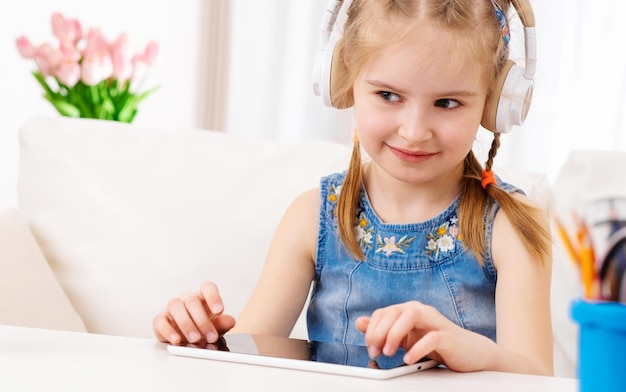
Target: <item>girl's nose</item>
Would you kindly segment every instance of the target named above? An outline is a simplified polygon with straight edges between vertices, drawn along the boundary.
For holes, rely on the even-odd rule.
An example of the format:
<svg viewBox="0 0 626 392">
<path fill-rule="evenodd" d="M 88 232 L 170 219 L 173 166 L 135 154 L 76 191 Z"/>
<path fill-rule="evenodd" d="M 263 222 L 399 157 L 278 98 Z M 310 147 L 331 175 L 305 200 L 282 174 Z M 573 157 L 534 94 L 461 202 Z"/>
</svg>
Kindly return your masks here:
<svg viewBox="0 0 626 392">
<path fill-rule="evenodd" d="M 403 112 L 399 118 L 400 122 L 398 132 L 402 137 L 409 141 L 418 142 L 429 140 L 432 136 L 432 129 L 428 111 L 417 107 L 407 107 Z"/>
</svg>

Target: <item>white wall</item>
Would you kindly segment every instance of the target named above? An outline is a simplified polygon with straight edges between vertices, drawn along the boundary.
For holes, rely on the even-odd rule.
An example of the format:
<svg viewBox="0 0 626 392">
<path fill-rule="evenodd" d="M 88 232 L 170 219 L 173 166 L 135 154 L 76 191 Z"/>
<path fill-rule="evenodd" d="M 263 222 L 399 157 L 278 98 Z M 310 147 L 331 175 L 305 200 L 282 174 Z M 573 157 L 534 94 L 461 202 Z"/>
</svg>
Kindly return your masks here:
<svg viewBox="0 0 626 392">
<path fill-rule="evenodd" d="M 0 10 L 3 20 L 0 24 L 0 72 L 2 79 L 0 90 L 0 208 L 17 205 L 17 174 L 19 163 L 18 128 L 31 116 L 56 114 L 51 105 L 42 98 L 42 90 L 30 73 L 34 68 L 34 63 L 21 58 L 15 46 L 15 38 L 23 33 L 35 43 L 54 42 L 50 27 L 50 15 L 54 12 L 60 12 L 67 17 L 80 19 L 84 29 L 88 27 L 99 27 L 111 39 L 126 31 L 136 45 L 142 46 L 150 40 L 156 40 L 160 45 L 160 52 L 155 65 L 146 81 L 146 86 L 161 85 L 160 89 L 141 103 L 135 123 L 151 127 L 180 129 L 198 126 L 197 122 L 199 106 L 197 98 L 199 94 L 197 83 L 199 71 L 200 24 L 202 16 L 202 0 L 177 1 L 173 0 L 118 0 L 96 1 L 72 0 L 21 0 L 1 3 Z"/>
</svg>

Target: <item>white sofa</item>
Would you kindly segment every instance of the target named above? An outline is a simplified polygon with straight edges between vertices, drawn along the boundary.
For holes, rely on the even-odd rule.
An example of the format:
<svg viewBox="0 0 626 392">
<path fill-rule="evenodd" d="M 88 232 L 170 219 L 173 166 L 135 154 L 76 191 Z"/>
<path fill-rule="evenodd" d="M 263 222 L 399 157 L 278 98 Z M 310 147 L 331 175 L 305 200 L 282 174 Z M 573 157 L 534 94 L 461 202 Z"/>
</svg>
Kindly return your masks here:
<svg viewBox="0 0 626 392">
<path fill-rule="evenodd" d="M 6 324 L 152 338 L 151 321 L 171 297 L 185 291 L 197 289 L 202 281 L 209 279 L 219 284 L 229 312 L 238 315 L 254 285 L 275 226 L 291 199 L 304 190 L 316 186 L 321 175 L 346 168 L 351 150 L 349 146 L 322 142 L 285 145 L 258 140 L 242 140 L 223 133 L 197 129 L 155 130 L 122 123 L 56 118 L 32 118 L 20 130 L 19 208 L 0 211 L 0 324 Z M 569 303 L 578 293 L 576 271 L 555 245 L 553 304 L 556 366 L 557 375 L 573 376 L 576 357 L 576 328 L 569 318 Z M 559 191 L 553 190 L 543 174 L 519 172 L 498 168 L 497 174 L 525 189 L 530 196 L 547 208 L 555 203 L 553 196 L 563 197 L 571 205 L 585 200 L 570 200 L 573 195 L 584 199 L 584 192 L 570 194 L 566 170 Z M 302 316 L 291 335 L 299 337 L 307 336 Z M 581 170 L 576 170 L 576 182 L 580 182 Z M 624 155 L 614 157 L 625 160 Z"/>
</svg>

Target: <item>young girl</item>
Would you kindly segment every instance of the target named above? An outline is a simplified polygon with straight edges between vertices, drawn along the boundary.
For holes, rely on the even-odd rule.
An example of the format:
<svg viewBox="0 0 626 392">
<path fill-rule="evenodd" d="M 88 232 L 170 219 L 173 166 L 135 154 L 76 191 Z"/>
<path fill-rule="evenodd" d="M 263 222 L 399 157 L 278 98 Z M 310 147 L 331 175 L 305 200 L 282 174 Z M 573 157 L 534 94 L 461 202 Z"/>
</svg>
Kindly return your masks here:
<svg viewBox="0 0 626 392">
<path fill-rule="evenodd" d="M 318 188 L 305 192 L 293 201 L 277 228 L 258 284 L 237 321 L 225 313 L 216 284 L 205 282 L 197 293 L 188 293 L 171 300 L 164 311 L 155 317 L 153 327 L 157 339 L 175 344 L 205 340 L 212 342 L 228 330 L 288 337 L 314 283 L 307 315 L 309 339 L 366 345 L 371 358 L 394 355 L 400 347 L 407 351 L 403 360 L 410 364 L 428 355 L 456 371 L 496 370 L 550 375 L 553 371 L 550 308 L 551 256 L 547 217 L 515 187 L 500 180 L 490 170 L 499 145 L 499 125 L 482 121 L 495 135 L 484 171 L 471 150 L 481 119 L 490 115 L 489 102 L 497 93 L 497 77 L 507 65 L 508 33 L 504 15 L 510 7 L 506 0 L 354 0 L 348 9 L 343 34 L 334 51 L 330 101 L 337 108 L 354 107 L 356 128 L 353 155 L 348 171 L 323 178 Z M 529 5 L 514 2 L 519 15 L 532 17 Z M 371 159 L 361 162 L 361 147 Z"/>
</svg>

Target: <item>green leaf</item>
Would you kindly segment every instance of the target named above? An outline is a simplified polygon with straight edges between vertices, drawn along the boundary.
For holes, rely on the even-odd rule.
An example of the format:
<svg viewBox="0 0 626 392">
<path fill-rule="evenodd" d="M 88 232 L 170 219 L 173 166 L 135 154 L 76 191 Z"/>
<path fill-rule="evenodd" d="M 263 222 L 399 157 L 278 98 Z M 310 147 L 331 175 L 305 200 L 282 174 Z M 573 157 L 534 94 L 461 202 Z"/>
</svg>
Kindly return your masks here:
<svg viewBox="0 0 626 392">
<path fill-rule="evenodd" d="M 98 118 L 101 119 L 105 119 L 110 120 L 114 119 L 115 108 L 110 98 L 106 97 L 105 97 L 102 104 L 99 109 L 98 114 Z"/>
<path fill-rule="evenodd" d="M 137 107 L 145 98 L 157 90 L 159 86 L 154 87 L 140 94 L 133 93 L 130 89 L 131 81 L 120 82 L 116 80 L 105 80 L 94 86 L 89 86 L 80 81 L 70 88 L 55 79 L 56 83 L 52 80 L 43 76 L 40 72 L 36 71 L 31 73 L 44 90 L 44 98 L 50 102 L 61 115 L 71 117 L 95 118 L 132 123 L 138 111 Z"/>
<path fill-rule="evenodd" d="M 136 111 L 136 107 L 137 101 L 136 103 L 137 96 L 129 96 L 124 104 L 120 109 L 117 115 L 117 120 L 122 122 L 126 122 L 130 123 L 134 117 Z"/>
<path fill-rule="evenodd" d="M 89 86 L 89 90 L 91 101 L 92 102 L 94 106 L 96 106 L 100 104 L 100 95 L 98 85 L 93 85 L 95 86 Z"/>
<path fill-rule="evenodd" d="M 124 97 L 124 100 L 117 116 L 117 121 L 128 122 L 128 123 L 132 122 L 137 113 L 137 107 L 141 101 L 143 101 L 147 96 L 151 94 L 159 88 L 159 85 L 152 88 L 139 95 L 135 95 L 131 93 Z"/>
<path fill-rule="evenodd" d="M 52 103 L 52 104 L 57 110 L 61 115 L 69 117 L 81 117 L 81 113 L 79 109 L 75 106 L 61 99 L 55 98 L 47 94 L 46 93 L 45 98 Z"/>
<path fill-rule="evenodd" d="M 121 122 L 130 123 L 132 122 L 135 117 L 137 113 L 137 109 L 135 108 L 130 109 L 129 107 L 129 109 L 121 111 L 116 120 Z"/>
<path fill-rule="evenodd" d="M 152 93 L 160 88 L 160 86 L 156 86 L 152 88 L 139 95 L 137 98 L 137 104 L 144 100 L 148 95 L 152 94 Z"/>
<path fill-rule="evenodd" d="M 49 94 L 53 96 L 58 94 L 52 90 L 48 84 L 43 76 L 39 72 L 35 71 L 32 74 L 43 88 L 46 92 L 46 94 Z"/>
</svg>

